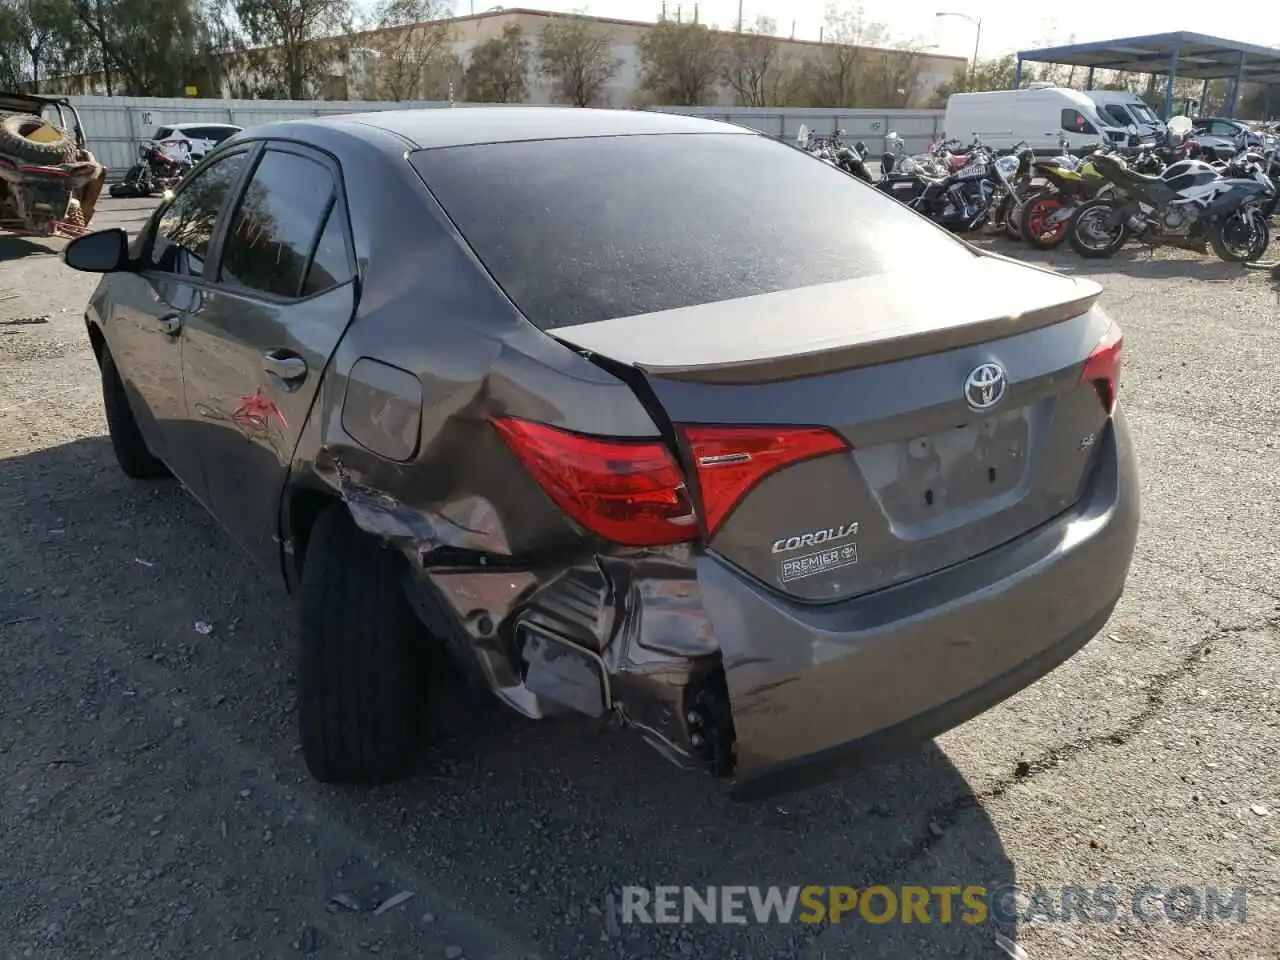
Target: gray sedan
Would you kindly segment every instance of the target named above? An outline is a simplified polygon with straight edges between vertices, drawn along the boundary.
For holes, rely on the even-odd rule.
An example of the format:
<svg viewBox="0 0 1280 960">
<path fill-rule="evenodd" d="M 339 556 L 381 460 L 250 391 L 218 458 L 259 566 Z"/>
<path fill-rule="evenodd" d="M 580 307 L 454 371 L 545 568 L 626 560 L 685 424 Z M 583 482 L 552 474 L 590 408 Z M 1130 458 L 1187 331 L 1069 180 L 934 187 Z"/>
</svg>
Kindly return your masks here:
<svg viewBox="0 0 1280 960">
<path fill-rule="evenodd" d="M 528 719 L 575 713 L 632 729 L 676 764 L 729 779 L 737 797 L 759 797 L 828 780 L 940 734 L 1022 689 L 1075 653 L 1101 629 L 1124 590 L 1140 515 L 1133 449 L 1118 401 L 1123 336 L 1099 305 L 1099 286 L 977 250 L 828 164 L 742 127 L 659 112 L 460 107 L 294 121 L 246 130 L 216 148 L 131 242 L 119 230 L 89 234 L 66 247 L 70 267 L 105 274 L 85 313 L 118 464 L 132 478 L 175 476 L 262 568 L 294 592 L 300 619 L 297 692 L 301 742 L 308 767 L 322 781 L 373 783 L 405 775 L 416 752 L 433 646 L 449 652 L 470 680 Z"/>
</svg>

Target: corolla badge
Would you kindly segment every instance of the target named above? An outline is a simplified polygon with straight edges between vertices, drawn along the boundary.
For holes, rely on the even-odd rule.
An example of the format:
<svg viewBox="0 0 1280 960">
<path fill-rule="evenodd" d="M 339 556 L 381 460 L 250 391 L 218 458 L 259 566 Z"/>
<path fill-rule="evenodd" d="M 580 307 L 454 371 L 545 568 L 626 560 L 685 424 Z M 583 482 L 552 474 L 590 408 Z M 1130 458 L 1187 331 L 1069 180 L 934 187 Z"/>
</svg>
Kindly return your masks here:
<svg viewBox="0 0 1280 960">
<path fill-rule="evenodd" d="M 964 384 L 965 399 L 973 410 L 987 410 L 998 404 L 1002 399 L 1006 391 L 1008 383 L 1007 376 L 1004 370 L 998 363 L 988 362 L 978 366 L 967 377 Z"/>
</svg>

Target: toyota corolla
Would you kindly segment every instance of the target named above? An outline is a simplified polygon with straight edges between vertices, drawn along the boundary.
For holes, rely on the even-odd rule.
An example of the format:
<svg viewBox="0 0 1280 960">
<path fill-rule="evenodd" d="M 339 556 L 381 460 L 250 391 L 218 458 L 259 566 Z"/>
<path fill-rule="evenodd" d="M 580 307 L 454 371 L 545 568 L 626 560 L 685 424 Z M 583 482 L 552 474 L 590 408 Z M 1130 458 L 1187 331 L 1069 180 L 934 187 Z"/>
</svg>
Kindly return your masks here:
<svg viewBox="0 0 1280 960">
<path fill-rule="evenodd" d="M 115 454 L 129 477 L 176 476 L 251 556 L 285 581 L 299 608 L 298 715 L 305 763 L 321 781 L 371 783 L 404 775 L 417 749 L 431 643 L 449 651 L 470 679 L 531 720 L 565 712 L 621 722 L 678 764 L 729 779 L 734 795 L 754 798 L 830 780 L 959 725 L 1056 668 L 1098 633 L 1124 590 L 1140 515 L 1134 457 L 1118 398 L 1123 336 L 1099 305 L 1099 286 L 975 249 L 854 178 L 790 146 L 734 125 L 653 112 L 511 107 L 371 113 L 250 128 L 218 146 L 134 238 L 102 230 L 66 247 L 68 266 L 104 275 L 85 312 Z"/>
</svg>

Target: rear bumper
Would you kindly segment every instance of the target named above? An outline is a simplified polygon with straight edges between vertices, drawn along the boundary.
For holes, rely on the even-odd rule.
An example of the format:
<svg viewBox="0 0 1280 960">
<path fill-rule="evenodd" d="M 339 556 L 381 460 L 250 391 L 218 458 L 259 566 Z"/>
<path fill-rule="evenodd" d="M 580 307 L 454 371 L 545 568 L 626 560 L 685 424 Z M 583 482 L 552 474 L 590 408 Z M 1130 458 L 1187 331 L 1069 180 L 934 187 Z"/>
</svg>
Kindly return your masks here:
<svg viewBox="0 0 1280 960">
<path fill-rule="evenodd" d="M 1123 414 L 1118 412 L 1104 440 L 1091 488 L 1070 512 L 982 556 L 917 581 L 841 604 L 807 605 L 787 601 L 751 582 L 712 556 L 701 557 L 697 571 L 702 595 L 720 641 L 736 733 L 736 798 L 752 799 L 816 785 L 921 743 L 973 717 L 1034 682 L 1074 654 L 1100 630 L 1122 594 L 1136 539 L 1140 511 L 1135 461 Z"/>
</svg>

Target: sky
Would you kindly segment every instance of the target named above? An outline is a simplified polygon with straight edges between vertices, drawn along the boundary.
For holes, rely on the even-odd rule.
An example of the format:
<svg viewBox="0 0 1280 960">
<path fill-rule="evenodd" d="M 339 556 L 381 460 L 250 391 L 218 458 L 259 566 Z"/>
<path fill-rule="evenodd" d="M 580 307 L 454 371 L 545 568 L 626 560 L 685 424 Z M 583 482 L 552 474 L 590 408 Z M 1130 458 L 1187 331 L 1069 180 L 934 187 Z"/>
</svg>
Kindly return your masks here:
<svg viewBox="0 0 1280 960">
<path fill-rule="evenodd" d="M 919 38 L 925 45 L 936 45 L 936 53 L 972 57 L 976 28 L 961 18 L 936 18 L 936 11 L 951 11 L 983 19 L 979 57 L 984 59 L 1049 45 L 1076 43 L 1182 30 L 1259 44 L 1280 46 L 1280 7 L 1271 0 L 1235 7 L 1240 16 L 1223 16 L 1224 8 L 1201 0 L 1163 0 L 1159 3 L 1107 4 L 1104 16 L 1096 4 L 1016 2 L 1009 0 L 862 0 L 867 18 L 884 23 L 897 39 Z M 764 14 L 777 20 L 779 35 L 790 35 L 793 18 L 796 38 L 817 40 L 823 22 L 824 0 L 743 0 L 743 19 L 747 23 Z M 656 20 L 663 0 L 506 0 L 505 5 L 566 12 L 581 10 L 592 15 L 644 21 Z M 738 0 L 698 0 L 700 21 L 731 30 L 738 18 Z M 453 0 L 455 16 L 491 8 L 492 0 Z M 667 0 L 668 16 L 674 16 L 678 4 L 690 18 L 694 0 Z"/>
</svg>

